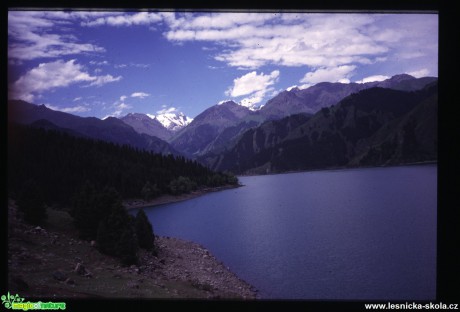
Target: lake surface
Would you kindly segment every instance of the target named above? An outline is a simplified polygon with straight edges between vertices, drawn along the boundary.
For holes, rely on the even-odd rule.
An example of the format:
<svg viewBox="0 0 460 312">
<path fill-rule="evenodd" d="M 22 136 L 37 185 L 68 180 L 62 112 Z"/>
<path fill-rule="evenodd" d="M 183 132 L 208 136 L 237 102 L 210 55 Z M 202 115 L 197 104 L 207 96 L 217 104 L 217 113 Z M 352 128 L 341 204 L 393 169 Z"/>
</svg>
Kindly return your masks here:
<svg viewBox="0 0 460 312">
<path fill-rule="evenodd" d="M 258 289 L 261 298 L 279 299 L 364 300 L 434 300 L 436 295 L 436 235 L 437 213 L 437 165 L 432 165 L 306 172 L 275 175 L 243 177 L 239 180 L 245 187 L 213 193 L 187 201 L 145 209 L 156 234 L 181 238 L 202 244 L 235 273 Z"/>
</svg>

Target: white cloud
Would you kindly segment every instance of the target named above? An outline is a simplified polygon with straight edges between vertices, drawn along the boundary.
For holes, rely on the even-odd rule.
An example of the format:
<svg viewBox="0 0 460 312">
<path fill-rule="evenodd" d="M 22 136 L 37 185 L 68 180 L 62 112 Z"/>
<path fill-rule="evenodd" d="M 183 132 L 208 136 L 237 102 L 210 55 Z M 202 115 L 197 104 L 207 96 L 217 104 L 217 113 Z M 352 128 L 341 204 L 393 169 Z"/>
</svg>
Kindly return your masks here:
<svg viewBox="0 0 460 312">
<path fill-rule="evenodd" d="M 428 69 L 427 70 L 426 68 L 415 71 L 408 72 L 406 73 L 416 78 L 419 78 L 428 76 L 430 73 Z"/>
<path fill-rule="evenodd" d="M 166 39 L 180 44 L 190 41 L 206 42 L 206 49 L 216 60 L 241 69 L 257 69 L 266 65 L 289 66 L 308 66 L 313 69 L 337 67 L 344 65 L 370 65 L 379 62 L 399 62 L 405 59 L 415 60 L 419 64 L 430 63 L 426 66 L 433 74 L 437 69 L 437 63 L 433 61 L 437 59 L 438 36 L 437 38 L 438 20 L 437 14 L 348 14 L 335 13 L 331 14 L 313 13 L 208 13 L 202 14 L 182 13 L 172 13 L 162 18 L 169 29 L 163 33 Z M 211 49 L 218 46 L 216 52 Z"/>
<path fill-rule="evenodd" d="M 177 42 L 188 41 L 207 41 L 216 42 L 229 48 L 219 54 L 215 55 L 215 59 L 226 63 L 231 66 L 246 68 L 257 68 L 264 65 L 271 64 L 290 66 L 334 66 L 346 64 L 353 62 L 366 63 L 370 62 L 367 55 L 378 55 L 384 53 L 388 50 L 385 46 L 365 34 L 360 30 L 375 21 L 372 15 L 360 14 L 309 14 L 287 13 L 283 14 L 263 13 L 218 13 L 220 14 L 196 15 L 190 14 L 177 18 L 171 18 L 168 23 L 171 29 L 164 34 L 168 40 Z"/>
<path fill-rule="evenodd" d="M 143 68 L 145 69 L 150 67 L 150 65 L 149 64 L 135 63 L 131 63 L 127 64 L 116 64 L 113 66 L 117 69 L 126 68 L 128 67 Z"/>
<path fill-rule="evenodd" d="M 150 96 L 150 94 L 143 92 L 135 92 L 131 94 L 131 97 L 135 97 L 143 99 L 144 98 Z"/>
<path fill-rule="evenodd" d="M 244 106 L 250 109 L 255 110 L 257 106 L 257 104 L 261 102 L 264 99 L 265 93 L 257 92 L 252 95 L 243 99 L 240 101 L 240 105 Z"/>
<path fill-rule="evenodd" d="M 355 82 L 358 83 L 365 83 L 379 81 L 383 81 L 390 78 L 389 76 L 381 75 L 374 75 L 372 76 L 366 77 L 361 80 Z"/>
<path fill-rule="evenodd" d="M 115 111 L 114 111 L 110 114 L 104 117 L 103 119 L 105 119 L 108 117 L 119 117 L 123 114 L 125 110 L 133 108 L 132 107 L 132 106 L 123 102 L 122 103 L 116 102 L 111 106 L 115 108 Z"/>
<path fill-rule="evenodd" d="M 68 18 L 72 16 L 59 12 L 63 14 L 46 14 L 51 12 L 25 11 L 10 11 L 8 14 L 8 35 L 9 39 L 8 50 L 8 58 L 20 60 L 32 60 L 38 58 L 54 58 L 67 55 L 86 53 L 98 53 L 106 51 L 102 47 L 92 44 L 79 42 L 74 35 L 52 33 L 53 27 L 64 22 L 55 18 Z"/>
<path fill-rule="evenodd" d="M 66 107 L 62 107 L 54 106 L 50 104 L 45 104 L 45 106 L 53 110 L 58 111 L 69 113 L 85 112 L 90 111 L 90 108 L 86 107 L 87 106 L 82 106 Z"/>
<path fill-rule="evenodd" d="M 76 101 L 78 101 L 82 100 L 82 97 L 77 97 L 73 99 L 74 103 Z"/>
<path fill-rule="evenodd" d="M 350 83 L 349 79 L 352 75 L 352 72 L 356 69 L 356 65 L 342 65 L 342 66 L 327 68 L 320 68 L 315 71 L 307 73 L 299 82 L 304 83 L 300 88 L 306 88 L 314 84 L 322 82 L 335 82 Z"/>
<path fill-rule="evenodd" d="M 46 91 L 82 82 L 91 82 L 91 85 L 95 85 L 99 86 L 106 83 L 120 80 L 122 76 L 115 78 L 110 75 L 102 76 L 92 76 L 86 72 L 84 70 L 83 66 L 75 63 L 75 60 L 71 60 L 66 62 L 59 60 L 58 61 L 47 63 L 42 63 L 27 72 L 10 86 L 10 98 L 16 98 L 28 101 L 33 101 L 35 97 Z"/>
<path fill-rule="evenodd" d="M 279 76 L 279 70 L 274 70 L 268 76 L 263 73 L 258 74 L 254 71 L 244 75 L 238 78 L 234 79 L 233 86 L 226 91 L 226 95 L 231 95 L 229 96 L 236 97 L 246 95 L 259 91 L 267 90 L 268 87 L 274 84 Z"/>
<path fill-rule="evenodd" d="M 245 13 L 211 13 L 207 15 L 197 15 L 183 14 L 180 18 L 173 17 L 169 20 L 169 24 L 172 28 L 191 29 L 205 29 L 209 28 L 216 29 L 227 29 L 242 25 L 251 24 L 259 25 L 273 18 L 277 14 Z"/>
<path fill-rule="evenodd" d="M 157 23 L 162 21 L 162 16 L 160 13 L 142 12 L 132 14 L 128 14 L 126 13 L 121 15 L 102 17 L 100 17 L 94 20 L 82 22 L 81 25 L 84 26 L 91 26 L 89 27 L 96 26 L 106 25 L 113 26 L 122 26 L 145 25 L 149 25 L 153 23 Z"/>
<path fill-rule="evenodd" d="M 96 61 L 90 61 L 89 64 L 94 65 L 100 66 L 103 65 L 107 65 L 109 64 L 108 61 L 98 61 L 100 62 Z"/>
<path fill-rule="evenodd" d="M 278 79 L 280 72 L 278 70 L 274 70 L 268 76 L 263 73 L 257 74 L 256 70 L 233 80 L 233 86 L 228 88 L 225 94 L 232 97 L 238 97 L 248 95 L 248 96 L 240 101 L 240 104 L 247 107 L 251 109 L 255 109 L 258 103 L 262 102 L 262 101 L 267 93 L 274 90 L 272 86 L 274 84 L 278 81 Z"/>
<path fill-rule="evenodd" d="M 122 103 L 118 105 L 115 107 L 121 110 L 132 108 L 132 106 L 124 103 Z"/>
<path fill-rule="evenodd" d="M 217 105 L 221 105 L 232 100 L 227 99 L 225 100 L 223 100 L 219 101 Z"/>
<path fill-rule="evenodd" d="M 248 95 L 248 96 L 240 101 L 240 104 L 249 108 L 254 109 L 258 103 L 262 101 L 267 93 L 274 90 L 272 86 L 274 84 L 277 82 L 280 72 L 277 70 L 273 70 L 270 74 L 266 75 L 263 72 L 259 74 L 255 71 L 249 73 L 242 76 L 233 80 L 233 86 L 229 87 L 225 93 L 227 95 L 233 97 L 238 97 Z"/>
<path fill-rule="evenodd" d="M 114 77 L 111 75 L 110 74 L 103 76 L 99 76 L 93 77 L 91 78 L 96 78 L 87 86 L 101 86 L 108 83 L 118 81 L 122 79 L 122 76 Z"/>
<path fill-rule="evenodd" d="M 168 108 L 164 105 L 162 106 L 166 108 L 164 108 L 161 110 L 157 111 L 157 114 L 161 115 L 164 114 L 168 114 L 177 113 L 178 111 L 178 109 L 174 107 L 170 107 Z"/>
<path fill-rule="evenodd" d="M 124 102 L 128 97 L 124 95 L 120 96 L 120 101 Z"/>
</svg>

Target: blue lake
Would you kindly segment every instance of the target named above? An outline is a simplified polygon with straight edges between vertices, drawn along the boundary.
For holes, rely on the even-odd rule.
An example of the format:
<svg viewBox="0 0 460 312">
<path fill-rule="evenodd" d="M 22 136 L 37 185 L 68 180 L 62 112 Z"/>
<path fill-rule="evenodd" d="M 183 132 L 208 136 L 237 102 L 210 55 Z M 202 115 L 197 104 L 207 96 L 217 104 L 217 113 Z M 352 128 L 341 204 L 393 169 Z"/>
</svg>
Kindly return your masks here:
<svg viewBox="0 0 460 312">
<path fill-rule="evenodd" d="M 157 235 L 171 236 L 193 241 L 201 244 L 208 249 L 232 271 L 258 289 L 261 298 L 278 299 L 361 300 L 434 300 L 436 295 L 437 165 L 412 166 L 305 172 L 275 175 L 239 177 L 244 187 L 213 193 L 187 201 L 145 209 Z"/>
</svg>

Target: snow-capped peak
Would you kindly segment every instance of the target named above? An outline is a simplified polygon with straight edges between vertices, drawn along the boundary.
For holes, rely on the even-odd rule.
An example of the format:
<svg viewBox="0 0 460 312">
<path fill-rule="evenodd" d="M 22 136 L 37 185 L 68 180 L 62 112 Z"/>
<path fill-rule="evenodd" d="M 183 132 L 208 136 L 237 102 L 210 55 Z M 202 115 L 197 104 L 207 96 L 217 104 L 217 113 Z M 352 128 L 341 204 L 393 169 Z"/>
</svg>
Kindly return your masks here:
<svg viewBox="0 0 460 312">
<path fill-rule="evenodd" d="M 178 113 L 164 113 L 156 115 L 149 114 L 145 114 L 148 116 L 153 119 L 155 119 L 159 121 L 163 126 L 169 130 L 173 131 L 177 131 L 181 129 L 186 126 L 193 121 L 193 119 L 180 112 Z"/>
</svg>

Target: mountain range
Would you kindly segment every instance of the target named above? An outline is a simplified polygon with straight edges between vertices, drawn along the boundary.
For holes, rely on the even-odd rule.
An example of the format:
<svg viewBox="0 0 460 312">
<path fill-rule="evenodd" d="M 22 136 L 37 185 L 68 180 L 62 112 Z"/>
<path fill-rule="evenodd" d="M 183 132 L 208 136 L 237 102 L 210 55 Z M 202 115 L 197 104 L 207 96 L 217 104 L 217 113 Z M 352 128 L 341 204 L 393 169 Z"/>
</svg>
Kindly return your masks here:
<svg viewBox="0 0 460 312">
<path fill-rule="evenodd" d="M 298 113 L 315 113 L 324 107 L 328 107 L 337 103 L 342 99 L 351 94 L 368 88 L 377 87 L 406 91 L 412 91 L 420 89 L 426 85 L 436 80 L 438 78 L 431 77 L 415 78 L 407 74 L 401 74 L 382 81 L 362 83 L 336 83 L 322 82 L 305 89 L 294 88 L 289 91 L 283 91 L 267 102 L 259 112 L 267 118 L 264 119 L 277 119 Z"/>
<path fill-rule="evenodd" d="M 42 127 L 58 129 L 62 129 L 66 132 L 89 138 L 112 142 L 121 145 L 130 145 L 137 148 L 152 151 L 158 153 L 165 154 L 182 155 L 178 151 L 173 148 L 166 142 L 157 137 L 143 133 L 139 133 L 121 120 L 113 117 L 109 117 L 103 120 L 93 117 L 80 117 L 67 113 L 53 110 L 48 108 L 44 105 L 36 105 L 20 100 L 10 100 L 8 103 L 8 120 L 24 124 L 31 124 L 38 127 Z"/>
<path fill-rule="evenodd" d="M 141 134 L 146 134 L 151 136 L 155 136 L 163 140 L 169 140 L 175 133 L 189 124 L 193 119 L 184 115 L 183 113 L 166 113 L 158 115 L 143 114 L 137 113 L 130 113 L 120 119 L 125 123 L 133 128 L 137 132 Z"/>
<path fill-rule="evenodd" d="M 203 156 L 198 160 L 207 164 L 214 170 L 229 171 L 240 174 L 253 174 L 344 167 L 385 165 L 429 161 L 435 161 L 437 157 L 437 82 L 433 82 L 418 91 L 404 91 L 373 87 L 348 96 L 334 106 L 323 108 L 312 116 L 304 113 L 291 115 L 282 119 L 266 121 L 260 126 L 247 131 L 227 150 L 218 154 L 212 153 Z"/>
<path fill-rule="evenodd" d="M 261 173 L 325 167 L 384 164 L 431 159 L 435 158 L 436 121 L 437 99 L 437 77 L 417 78 L 404 74 L 394 76 L 384 81 L 364 83 L 319 83 L 306 89 L 293 88 L 288 91 L 282 91 L 258 110 L 253 111 L 232 101 L 211 106 L 193 119 L 181 114 L 170 113 L 155 115 L 131 113 L 119 119 L 110 117 L 103 120 L 93 117 L 84 118 L 17 100 L 9 101 L 8 110 L 9 120 L 40 127 L 60 129 L 78 135 L 120 144 L 127 144 L 143 149 L 165 154 L 183 155 L 207 165 L 216 170 L 228 170 L 237 173 Z M 412 149 L 406 144 L 413 140 Z M 431 96 L 421 96 L 430 92 Z"/>
<path fill-rule="evenodd" d="M 283 91 L 267 102 L 260 110 L 252 111 L 231 101 L 212 106 L 201 113 L 191 122 L 189 126 L 185 127 L 169 140 L 173 147 L 191 158 L 199 158 L 209 153 L 219 153 L 229 145 L 234 143 L 237 138 L 247 130 L 260 125 L 266 120 L 275 120 L 298 113 L 314 114 L 323 108 L 334 105 L 344 98 L 359 91 L 374 87 L 378 87 L 406 91 L 412 91 L 420 89 L 438 79 L 433 77 L 415 78 L 406 74 L 400 74 L 380 82 L 356 83 L 333 83 L 327 82 L 319 83 L 306 89 L 295 88 L 288 91 Z"/>
</svg>

